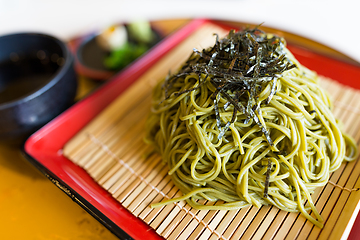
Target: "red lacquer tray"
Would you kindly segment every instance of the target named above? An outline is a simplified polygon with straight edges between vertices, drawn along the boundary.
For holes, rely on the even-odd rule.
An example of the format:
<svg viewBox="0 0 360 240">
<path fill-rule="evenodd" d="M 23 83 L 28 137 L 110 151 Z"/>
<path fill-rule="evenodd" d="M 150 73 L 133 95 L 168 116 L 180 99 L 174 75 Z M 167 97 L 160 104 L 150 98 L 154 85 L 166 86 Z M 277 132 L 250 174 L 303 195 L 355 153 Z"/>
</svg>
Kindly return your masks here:
<svg viewBox="0 0 360 240">
<path fill-rule="evenodd" d="M 79 131 L 147 70 L 170 50 L 176 46 L 209 20 L 193 20 L 180 30 L 165 39 L 144 56 L 126 69 L 114 77 L 110 81 L 88 97 L 79 102 L 35 133 L 24 143 L 23 151 L 30 162 L 34 165 L 56 185 L 77 203 L 115 234 L 122 239 L 162 239 L 158 234 L 146 224 L 134 216 L 107 192 L 102 188 L 82 169 L 62 155 L 63 146 Z M 320 74 L 337 80 L 354 88 L 360 89 L 360 67 L 321 55 L 309 50 L 304 46 L 295 46 L 289 45 L 288 47 L 302 64 L 316 71 Z M 358 217 L 348 239 L 356 239 L 360 234 L 360 221 Z"/>
</svg>

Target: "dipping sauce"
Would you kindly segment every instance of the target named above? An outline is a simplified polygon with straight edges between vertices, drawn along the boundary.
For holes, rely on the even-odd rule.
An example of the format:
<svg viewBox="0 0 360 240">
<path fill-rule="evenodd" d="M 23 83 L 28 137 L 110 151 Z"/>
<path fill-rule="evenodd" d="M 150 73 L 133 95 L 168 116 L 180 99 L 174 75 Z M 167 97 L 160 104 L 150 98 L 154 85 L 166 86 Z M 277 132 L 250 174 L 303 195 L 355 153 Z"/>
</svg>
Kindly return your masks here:
<svg viewBox="0 0 360 240">
<path fill-rule="evenodd" d="M 50 81 L 62 63 L 60 58 L 55 54 L 51 56 L 47 56 L 44 51 L 40 50 L 33 56 L 23 57 L 19 54 L 15 53 L 11 53 L 10 59 L 4 62 L 0 62 L 0 104 L 1 104 L 16 100 L 32 93 L 44 86 Z"/>
</svg>

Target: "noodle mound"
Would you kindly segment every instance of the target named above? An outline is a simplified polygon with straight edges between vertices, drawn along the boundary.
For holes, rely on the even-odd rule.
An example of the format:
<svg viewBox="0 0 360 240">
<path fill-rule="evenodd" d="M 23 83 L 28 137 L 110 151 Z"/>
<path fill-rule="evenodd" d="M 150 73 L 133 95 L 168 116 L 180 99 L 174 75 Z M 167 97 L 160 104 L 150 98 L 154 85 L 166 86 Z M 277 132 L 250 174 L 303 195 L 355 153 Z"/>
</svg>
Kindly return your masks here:
<svg viewBox="0 0 360 240">
<path fill-rule="evenodd" d="M 175 184 L 184 195 L 179 198 L 153 204 L 153 208 L 176 201 L 184 200 L 195 209 L 227 210 L 238 209 L 252 205 L 259 207 L 270 204 L 288 212 L 299 212 L 316 225 L 322 228 L 322 219 L 310 197 L 316 188 L 324 186 L 329 181 L 329 174 L 339 168 L 344 159 L 352 160 L 356 154 L 356 147 L 352 139 L 343 134 L 331 111 L 331 102 L 327 94 L 319 86 L 317 74 L 302 66 L 287 49 L 283 39 L 260 32 L 256 29 L 237 33 L 230 32 L 228 36 L 220 41 L 217 37 L 214 47 L 200 51 L 196 50 L 177 73 L 169 76 L 158 84 L 154 89 L 151 113 L 147 122 L 146 141 L 155 147 L 169 167 L 169 172 Z M 276 59 L 264 63 L 264 58 L 272 56 Z M 309 209 L 314 213 L 315 218 L 308 213 Z M 277 66 L 278 72 L 272 72 Z M 207 202 L 217 202 L 213 205 Z"/>
</svg>

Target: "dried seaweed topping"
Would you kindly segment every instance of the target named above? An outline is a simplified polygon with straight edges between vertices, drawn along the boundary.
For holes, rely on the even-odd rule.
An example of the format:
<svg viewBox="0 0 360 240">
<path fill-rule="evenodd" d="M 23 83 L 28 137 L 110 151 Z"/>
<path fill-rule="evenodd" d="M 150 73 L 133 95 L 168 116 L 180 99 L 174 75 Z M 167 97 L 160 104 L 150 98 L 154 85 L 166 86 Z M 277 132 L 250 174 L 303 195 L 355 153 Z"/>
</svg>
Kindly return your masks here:
<svg viewBox="0 0 360 240">
<path fill-rule="evenodd" d="M 180 94 L 194 90 L 198 88 L 208 80 L 217 90 L 213 93 L 214 103 L 214 109 L 218 127 L 220 131 L 218 138 L 222 138 L 230 126 L 236 119 L 236 113 L 241 111 L 246 117 L 246 122 L 252 119 L 261 129 L 269 144 L 273 145 L 269 132 L 261 121 L 260 103 L 258 101 L 258 97 L 262 90 L 269 84 L 271 89 L 265 104 L 268 104 L 276 93 L 276 82 L 283 72 L 296 67 L 286 56 L 283 39 L 274 35 L 268 35 L 257 28 L 236 32 L 232 29 L 225 38 L 219 40 L 219 36 L 215 33 L 216 39 L 214 46 L 200 51 L 194 48 L 194 52 L 182 67 L 178 73 L 167 78 L 164 85 L 166 99 L 168 91 L 179 77 L 193 73 L 199 74 L 200 83 L 198 87 L 176 93 Z M 222 127 L 220 119 L 218 100 L 219 94 L 229 102 L 225 106 L 233 105 L 234 107 L 232 119 Z"/>
</svg>

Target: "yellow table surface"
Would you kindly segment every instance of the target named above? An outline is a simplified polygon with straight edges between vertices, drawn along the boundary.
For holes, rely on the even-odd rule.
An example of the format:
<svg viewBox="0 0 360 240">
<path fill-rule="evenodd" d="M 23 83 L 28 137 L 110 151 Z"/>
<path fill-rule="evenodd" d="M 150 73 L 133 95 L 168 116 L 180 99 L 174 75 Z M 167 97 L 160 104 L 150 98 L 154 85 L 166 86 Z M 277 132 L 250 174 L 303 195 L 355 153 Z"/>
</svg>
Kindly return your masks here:
<svg viewBox="0 0 360 240">
<path fill-rule="evenodd" d="M 0 145 L 0 239 L 35 239 L 76 240 L 80 239 L 87 240 L 111 240 L 118 238 L 113 234 L 78 205 L 74 202 L 43 175 L 22 156 L 19 148 Z M 153 23 L 159 27 L 167 35 L 188 21 L 186 20 L 164 20 Z M 79 92 L 76 99 L 80 99 L 88 93 L 100 85 L 100 83 L 80 77 L 79 80 Z M 337 54 L 326 48 L 320 47 L 312 42 L 306 42 L 308 40 L 300 39 L 301 43 L 305 41 L 307 45 L 312 45 L 319 50 L 330 51 L 331 54 Z M 299 38 L 290 34 L 285 37 L 298 42 Z"/>
</svg>

